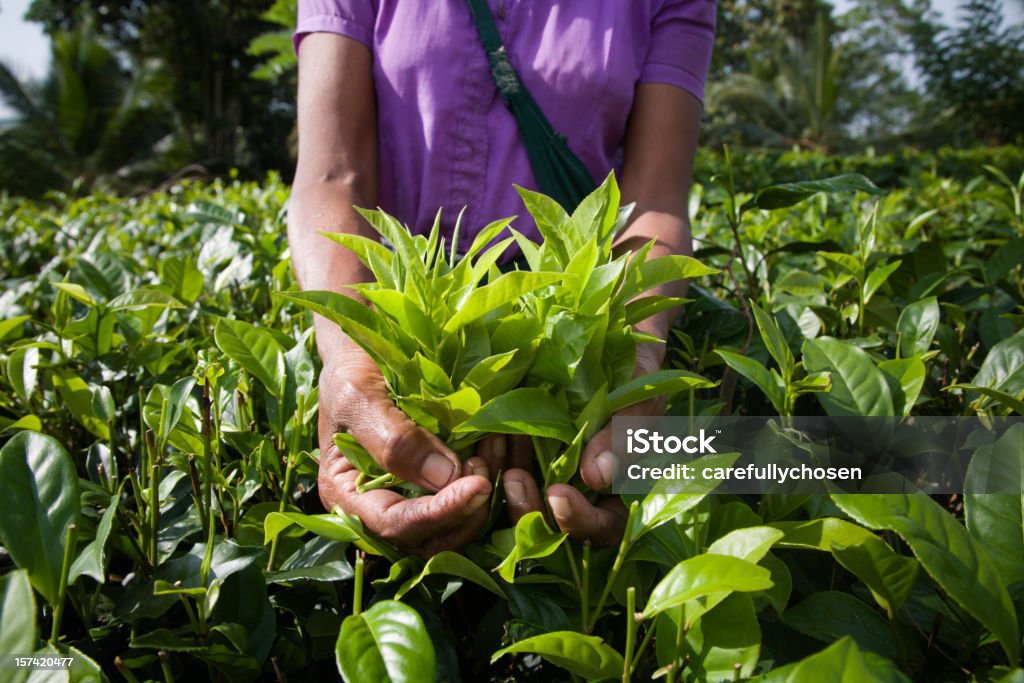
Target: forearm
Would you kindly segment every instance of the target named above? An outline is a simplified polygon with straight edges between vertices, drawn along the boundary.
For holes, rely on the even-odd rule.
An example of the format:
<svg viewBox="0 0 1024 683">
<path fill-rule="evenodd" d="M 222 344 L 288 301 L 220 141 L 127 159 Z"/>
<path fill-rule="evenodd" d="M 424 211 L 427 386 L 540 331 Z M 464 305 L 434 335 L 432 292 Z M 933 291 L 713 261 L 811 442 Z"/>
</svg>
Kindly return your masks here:
<svg viewBox="0 0 1024 683">
<path fill-rule="evenodd" d="M 353 206 L 376 208 L 378 200 L 376 115 L 371 53 L 367 47 L 347 37 L 315 32 L 303 40 L 299 56 L 298 118 L 299 152 L 289 209 L 288 232 L 293 265 L 300 287 L 306 290 L 327 290 L 355 297 L 350 285 L 369 280 L 369 275 L 353 252 L 317 233 L 322 232 L 345 232 L 376 239 L 376 235 Z M 352 347 L 338 326 L 314 315 L 319 353 L 326 366 L 342 351 Z"/>
<path fill-rule="evenodd" d="M 375 187 L 360 187 L 357 183 L 324 181 L 301 182 L 297 177 L 289 205 L 288 231 L 293 267 L 302 290 L 327 290 L 355 297 L 355 292 L 348 286 L 371 280 L 371 275 L 352 251 L 323 236 L 319 232 L 344 232 L 376 239 L 376 235 L 356 211 L 353 206 L 376 206 Z M 337 325 L 315 314 L 314 322 L 319 353 L 323 362 L 329 364 L 339 351 L 348 348 L 348 340 Z"/>
<path fill-rule="evenodd" d="M 649 209 L 639 214 L 621 234 L 614 248 L 621 253 L 628 251 L 635 253 L 650 241 L 655 240 L 647 259 L 679 254 L 688 256 L 692 254 L 692 243 L 688 222 L 682 214 L 672 210 L 664 211 Z M 638 331 L 666 341 L 679 312 L 679 307 L 673 307 L 638 323 L 635 327 Z M 645 343 L 638 346 L 638 371 L 649 372 L 658 369 L 664 360 L 666 344 Z M 684 280 L 677 280 L 655 287 L 640 296 L 658 296 L 685 297 L 688 283 Z"/>
</svg>

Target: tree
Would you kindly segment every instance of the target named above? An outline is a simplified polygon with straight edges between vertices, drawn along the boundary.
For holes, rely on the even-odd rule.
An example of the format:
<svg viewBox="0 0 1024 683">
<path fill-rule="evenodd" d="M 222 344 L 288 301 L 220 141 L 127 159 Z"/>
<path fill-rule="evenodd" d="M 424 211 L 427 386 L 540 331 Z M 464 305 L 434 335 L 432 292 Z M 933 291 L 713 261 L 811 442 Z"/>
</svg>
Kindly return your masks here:
<svg viewBox="0 0 1024 683">
<path fill-rule="evenodd" d="M 1011 143 L 1022 136 L 1021 114 L 1024 110 L 1024 26 L 1004 27 L 1000 3 L 990 0 L 970 0 L 961 9 L 961 22 L 955 27 L 942 27 L 933 21 L 921 20 L 913 36 L 918 65 L 923 75 L 925 86 L 934 104 L 930 117 L 933 130 L 947 143 L 966 143 L 980 140 L 989 143 Z"/>
<path fill-rule="evenodd" d="M 271 27 L 259 17 L 272 4 L 270 0 L 158 0 L 146 3 L 135 0 L 34 0 L 27 16 L 52 31 L 76 25 L 87 15 L 95 18 L 98 31 L 129 61 L 138 65 L 154 59 L 163 64 L 172 84 L 169 99 L 181 125 L 181 132 L 191 160 L 218 172 L 232 165 L 260 174 L 268 169 L 284 170 L 291 167 L 286 141 L 294 118 L 293 92 L 288 83 L 252 79 L 250 75 L 262 59 L 245 51 L 251 40 Z"/>
<path fill-rule="evenodd" d="M 806 147 L 829 147 L 839 136 L 836 114 L 841 88 L 841 64 L 842 50 L 834 41 L 834 24 L 823 9 L 816 15 L 812 30 L 807 33 L 802 41 L 791 35 L 787 36 L 772 69 L 774 76 L 768 79 L 747 73 L 734 73 L 719 83 L 713 83 L 708 98 L 708 112 L 713 117 L 723 117 L 748 138 L 763 143 L 799 144 Z"/>
<path fill-rule="evenodd" d="M 772 2 L 746 2 L 741 24 L 761 18 L 771 18 L 771 28 L 752 26 L 742 32 L 727 27 L 726 38 L 732 33 L 738 42 L 720 51 L 719 76 L 710 80 L 707 111 L 711 122 L 709 140 L 784 147 L 796 145 L 833 150 L 883 143 L 905 132 L 918 105 L 918 98 L 905 76 L 909 66 L 908 35 L 922 11 L 919 1 L 910 6 L 903 0 L 858 0 L 850 12 L 835 18 L 830 4 L 786 3 L 779 11 Z M 736 17 L 726 17 L 726 27 L 736 25 Z M 741 3 L 725 3 L 734 8 Z"/>
<path fill-rule="evenodd" d="M 56 32 L 52 37 L 50 71 L 41 83 L 19 80 L 8 66 L 0 63 L 0 95 L 16 115 L 0 132 L 0 189 L 20 194 L 37 195 L 49 189 L 67 190 L 75 183 L 87 189 L 98 183 L 122 187 L 152 159 L 154 145 L 172 130 L 172 119 L 162 102 L 167 92 L 167 82 L 155 64 L 142 64 L 130 75 L 121 68 L 113 51 L 96 38 L 92 25 L 87 23 L 75 29 Z"/>
</svg>

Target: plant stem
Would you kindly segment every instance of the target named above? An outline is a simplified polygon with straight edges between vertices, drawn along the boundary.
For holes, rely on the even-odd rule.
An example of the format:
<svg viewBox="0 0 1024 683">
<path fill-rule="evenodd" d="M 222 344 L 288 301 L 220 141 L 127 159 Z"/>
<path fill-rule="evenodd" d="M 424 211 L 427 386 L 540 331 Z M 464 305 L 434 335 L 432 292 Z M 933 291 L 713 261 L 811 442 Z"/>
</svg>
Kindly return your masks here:
<svg viewBox="0 0 1024 683">
<path fill-rule="evenodd" d="M 179 594 L 178 597 L 189 622 L 197 633 L 201 632 L 200 623 L 197 619 L 195 611 L 192 608 L 187 598 L 183 594 Z"/>
<path fill-rule="evenodd" d="M 593 630 L 609 595 L 613 584 L 622 566 L 628 549 L 626 536 L 624 536 L 621 542 L 610 573 L 604 587 L 594 612 L 585 630 L 589 633 Z M 630 513 L 630 518 L 634 516 L 638 502 L 634 501 L 631 506 Z"/>
<path fill-rule="evenodd" d="M 363 600 L 363 586 L 365 567 L 365 553 L 361 550 L 357 550 L 355 567 L 355 571 L 353 593 L 353 603 L 352 614 L 357 615 L 361 613 Z"/>
<path fill-rule="evenodd" d="M 114 660 L 114 665 L 119 671 L 128 683 L 139 683 L 138 679 L 123 661 L 120 656 L 116 656 Z"/>
<path fill-rule="evenodd" d="M 200 512 L 205 524 L 205 511 L 210 509 L 212 505 L 211 489 L 212 485 L 212 430 L 210 390 L 210 382 L 208 381 L 203 384 L 201 403 L 202 409 L 202 433 L 204 446 L 203 471 L 204 478 L 203 485 L 203 506 Z"/>
<path fill-rule="evenodd" d="M 71 523 L 66 530 L 66 540 L 63 557 L 57 600 L 53 607 L 53 621 L 51 631 L 50 644 L 56 648 L 59 641 L 60 631 L 67 591 L 69 574 L 77 538 L 77 526 Z"/>
<path fill-rule="evenodd" d="M 636 590 L 634 586 L 630 586 L 627 590 L 626 631 L 626 643 L 624 657 L 623 683 L 629 683 L 631 679 L 632 667 L 632 659 L 634 655 L 634 650 L 636 642 L 636 636 L 638 624 L 636 618 Z"/>
<path fill-rule="evenodd" d="M 187 459 L 188 465 L 188 472 L 193 498 L 203 530 L 204 535 L 208 535 L 208 529 L 206 528 L 207 518 L 205 511 L 204 498 L 202 494 L 199 478 L 194 456 L 190 454 Z"/>
<path fill-rule="evenodd" d="M 655 629 L 653 623 L 647 630 L 643 639 L 640 644 L 630 665 L 631 670 L 635 671 L 643 654 L 644 654 L 647 647 L 654 633 Z"/>
<path fill-rule="evenodd" d="M 160 504 L 159 497 L 160 475 L 160 467 L 155 458 L 151 467 L 150 486 L 150 494 L 149 517 L 150 522 L 149 549 L 149 553 L 151 564 L 155 567 L 158 563 L 158 546 L 157 541 L 160 518 Z"/>
<path fill-rule="evenodd" d="M 589 540 L 583 542 L 582 573 L 581 607 L 582 611 L 582 620 L 585 625 L 588 621 L 589 615 L 590 579 L 591 551 L 591 544 Z"/>
<path fill-rule="evenodd" d="M 290 452 L 286 459 L 286 465 L 285 478 L 281 498 L 279 505 L 279 512 L 284 513 L 287 509 L 291 489 L 296 458 Z M 269 572 L 273 570 L 276 558 L 280 536 L 278 535 L 273 539 L 269 556 L 267 570 Z"/>
<path fill-rule="evenodd" d="M 673 665 L 669 670 L 667 676 L 666 683 L 674 683 L 677 672 L 683 670 L 679 666 L 683 641 L 686 631 L 684 624 L 685 618 L 685 604 L 681 604 L 678 608 L 676 635 L 676 640 L 674 646 Z"/>
<path fill-rule="evenodd" d="M 165 683 L 174 683 L 174 677 L 170 666 L 168 653 L 163 650 L 159 650 L 157 654 L 159 659 Z"/>
<path fill-rule="evenodd" d="M 587 622 L 586 613 L 583 608 L 582 587 L 581 575 L 573 552 L 571 546 L 571 540 L 567 539 L 563 545 L 573 579 L 575 589 L 581 593 L 581 626 L 585 627 Z"/>
</svg>

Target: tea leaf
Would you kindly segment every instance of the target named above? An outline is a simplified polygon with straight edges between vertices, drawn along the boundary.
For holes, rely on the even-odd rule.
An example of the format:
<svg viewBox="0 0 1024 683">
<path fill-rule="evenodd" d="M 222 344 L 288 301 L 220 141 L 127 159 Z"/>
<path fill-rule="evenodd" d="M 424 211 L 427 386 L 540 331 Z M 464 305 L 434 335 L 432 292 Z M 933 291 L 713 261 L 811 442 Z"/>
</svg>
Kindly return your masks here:
<svg viewBox="0 0 1024 683">
<path fill-rule="evenodd" d="M 618 387 L 608 394 L 609 409 L 613 412 L 655 397 L 675 394 L 684 391 L 714 387 L 715 383 L 703 377 L 687 371 L 677 370 L 661 370 L 638 377 Z"/>
<path fill-rule="evenodd" d="M 642 614 L 642 619 L 649 619 L 664 611 L 698 598 L 714 594 L 766 590 L 772 586 L 769 571 L 750 562 L 729 556 L 705 554 L 682 561 L 657 583 Z"/>
<path fill-rule="evenodd" d="M 284 375 L 285 369 L 283 351 L 280 345 L 269 332 L 243 321 L 219 318 L 215 328 L 215 339 L 218 346 L 224 353 L 256 378 L 276 397 L 282 397 L 284 389 Z"/>
<path fill-rule="evenodd" d="M 547 661 L 589 681 L 597 681 L 621 677 L 625 663 L 621 655 L 600 638 L 569 631 L 558 631 L 528 638 L 495 652 L 491 658 L 492 664 L 506 654 L 521 653 L 530 653 L 539 655 Z"/>
<path fill-rule="evenodd" d="M 442 330 L 446 333 L 451 333 L 478 319 L 497 308 L 513 302 L 526 293 L 556 282 L 562 279 L 563 275 L 556 273 L 514 271 L 503 275 L 492 283 L 478 289 L 473 290 L 461 305 L 455 315 L 447 321 Z"/>
<path fill-rule="evenodd" d="M 1020 652 L 1020 633 L 1013 606 L 1002 577 L 983 549 L 954 517 L 925 495 L 901 494 L 879 494 L 868 496 L 849 494 L 832 494 L 832 500 L 845 512 L 860 523 L 873 528 L 895 531 L 906 541 L 924 568 L 952 599 L 990 630 L 1002 645 L 1008 659 L 1012 663 L 1018 660 Z"/>
<path fill-rule="evenodd" d="M 804 181 L 773 185 L 759 190 L 749 205 L 766 210 L 774 210 L 795 205 L 819 192 L 833 193 L 840 192 L 862 192 L 873 195 L 881 194 L 882 190 L 861 174 L 844 174 L 820 180 Z"/>
<path fill-rule="evenodd" d="M 471 419 L 457 427 L 453 432 L 462 433 L 474 431 L 513 434 L 520 434 L 558 439 L 569 445 L 576 437 L 577 431 L 565 408 L 547 391 L 535 388 L 520 388 L 494 398 L 482 407 Z"/>
<path fill-rule="evenodd" d="M 370 607 L 367 611 L 346 617 L 339 632 L 335 649 L 338 668 L 344 680 L 350 683 L 373 681 L 396 683 L 433 680 L 436 666 L 434 646 L 418 613 L 408 605 L 392 600 L 383 600 Z"/>
<path fill-rule="evenodd" d="M 0 497 L 4 502 L 4 512 L 0 517 L 0 541 L 18 568 L 26 570 L 33 587 L 51 604 L 57 603 L 68 526 L 79 522 L 79 485 L 74 463 L 61 445 L 53 437 L 21 430 L 0 449 Z"/>
<path fill-rule="evenodd" d="M 22 569 L 9 572 L 0 577 L 0 649 L 5 653 L 19 653 L 26 654 L 35 652 L 38 642 L 36 627 L 36 610 L 34 598 L 30 584 L 28 571 Z M 30 672 L 26 670 L 13 670 L 5 674 L 5 679 L 12 683 L 19 683 L 27 678 Z"/>
<path fill-rule="evenodd" d="M 818 393 L 817 398 L 830 416 L 894 416 L 893 400 L 884 375 L 865 352 L 849 343 L 829 337 L 822 337 L 805 341 L 803 345 L 803 363 L 809 372 L 830 372 L 832 387 L 828 393 Z"/>
</svg>

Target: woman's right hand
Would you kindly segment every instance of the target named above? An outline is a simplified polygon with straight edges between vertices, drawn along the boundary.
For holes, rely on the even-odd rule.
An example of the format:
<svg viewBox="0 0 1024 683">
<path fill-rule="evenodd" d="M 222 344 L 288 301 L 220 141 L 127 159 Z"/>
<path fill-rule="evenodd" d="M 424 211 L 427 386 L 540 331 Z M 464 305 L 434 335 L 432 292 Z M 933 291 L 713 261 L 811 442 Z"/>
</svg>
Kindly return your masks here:
<svg viewBox="0 0 1024 683">
<path fill-rule="evenodd" d="M 475 456 L 464 463 L 437 437 L 417 425 L 393 404 L 382 374 L 370 357 L 360 348 L 348 341 L 345 349 L 334 354 L 321 372 L 319 384 L 319 431 L 320 453 L 318 487 L 322 503 L 328 511 L 336 505 L 346 512 L 357 515 L 368 529 L 407 552 L 427 557 L 443 550 L 460 548 L 475 538 L 485 525 L 489 512 L 488 502 L 492 488 L 488 475 L 497 471 L 503 451 L 495 440 L 485 441 L 477 451 L 494 457 Z M 423 487 L 433 494 L 409 499 L 394 491 L 381 489 L 359 493 L 355 487 L 360 472 L 340 453 L 333 440 L 333 434 L 346 431 L 361 444 L 384 470 Z"/>
</svg>

